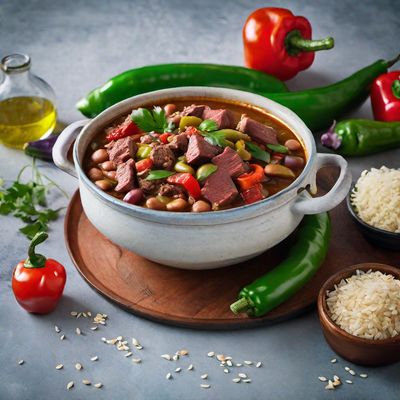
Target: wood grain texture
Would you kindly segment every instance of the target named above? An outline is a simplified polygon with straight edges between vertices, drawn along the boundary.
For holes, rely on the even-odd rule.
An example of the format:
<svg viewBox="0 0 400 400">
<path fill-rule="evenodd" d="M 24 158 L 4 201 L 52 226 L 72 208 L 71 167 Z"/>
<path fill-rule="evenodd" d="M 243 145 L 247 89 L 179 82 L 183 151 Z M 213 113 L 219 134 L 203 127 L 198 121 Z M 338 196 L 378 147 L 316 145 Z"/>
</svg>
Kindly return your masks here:
<svg viewBox="0 0 400 400">
<path fill-rule="evenodd" d="M 294 317 L 313 306 L 316 301 L 320 287 L 334 273 L 350 265 L 365 262 L 377 262 L 400 266 L 400 252 L 392 252 L 375 247 L 366 241 L 359 232 L 351 219 L 344 202 L 331 212 L 333 231 L 329 250 L 326 260 L 312 280 L 289 300 L 261 318 L 249 318 L 244 315 L 234 316 L 228 307 L 237 297 L 237 293 L 241 288 L 277 265 L 286 255 L 291 243 L 292 236 L 272 249 L 253 259 L 237 265 L 216 270 L 202 271 L 187 271 L 163 266 L 145 259 L 112 243 L 94 228 L 83 211 L 78 191 L 76 192 L 69 205 L 65 221 L 65 241 L 71 257 L 78 271 L 93 288 L 110 300 L 131 312 L 150 319 L 174 325 L 206 329 L 235 329 L 271 323 Z M 321 193 L 326 192 L 333 184 L 337 176 L 337 170 L 325 167 L 318 176 L 318 183 Z"/>
</svg>

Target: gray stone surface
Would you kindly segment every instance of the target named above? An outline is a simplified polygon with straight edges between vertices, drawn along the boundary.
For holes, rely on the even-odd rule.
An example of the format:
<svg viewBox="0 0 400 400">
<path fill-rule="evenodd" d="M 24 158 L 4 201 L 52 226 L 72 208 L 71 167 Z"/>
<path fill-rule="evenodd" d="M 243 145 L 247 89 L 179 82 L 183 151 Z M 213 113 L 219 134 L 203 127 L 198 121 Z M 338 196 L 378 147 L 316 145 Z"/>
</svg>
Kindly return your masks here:
<svg viewBox="0 0 400 400">
<path fill-rule="evenodd" d="M 347 377 L 343 367 L 351 364 L 339 359 L 338 364 L 331 364 L 330 359 L 336 356 L 324 341 L 315 311 L 293 320 L 269 327 L 231 332 L 199 331 L 164 326 L 130 315 L 111 304 L 88 287 L 73 267 L 63 242 L 63 223 L 61 218 L 51 226 L 50 238 L 40 250 L 64 264 L 68 271 L 68 280 L 63 299 L 55 313 L 41 317 L 30 315 L 17 306 L 12 296 L 10 281 L 12 266 L 25 256 L 27 240 L 18 233 L 19 222 L 11 218 L 1 217 L 0 222 L 0 344 L 0 400 L 95 399 L 219 399 L 225 397 L 232 399 L 400 399 L 399 364 L 380 368 L 363 368 L 355 366 L 356 372 L 368 372 L 369 379 L 353 378 L 354 385 L 345 385 L 334 392 L 326 392 L 317 377 L 321 375 Z M 60 119 L 68 123 L 80 118 L 73 105 L 78 98 L 110 77 L 126 69 L 147 64 L 181 61 L 213 62 L 242 64 L 241 28 L 246 16 L 254 9 L 268 4 L 261 1 L 160 1 L 100 1 L 0 0 L 0 57 L 12 52 L 27 52 L 33 57 L 33 70 L 48 81 L 57 93 Z M 330 34 L 336 38 L 336 50 L 318 54 L 312 68 L 289 82 L 290 89 L 315 86 L 336 80 L 379 58 L 390 58 L 399 52 L 398 39 L 400 32 L 398 21 L 400 6 L 398 1 L 362 1 L 343 0 L 331 2 L 322 1 L 278 2 L 298 14 L 307 16 L 313 24 L 315 38 Z M 214 360 L 205 356 L 211 350 L 232 355 L 238 362 L 246 359 L 263 362 L 263 368 L 242 367 L 254 381 L 250 384 L 232 384 L 233 372 L 226 375 Z M 144 349 L 140 353 L 143 363 L 136 366 L 114 348 L 101 342 L 100 337 L 114 337 L 119 335 L 134 336 L 143 341 Z M 15 178 L 20 168 L 31 161 L 20 152 L 0 147 L 0 176 L 10 180 Z M 356 176 L 365 168 L 384 164 L 399 167 L 400 149 L 381 154 L 349 161 L 353 172 Z M 89 322 L 83 319 L 75 320 L 68 315 L 71 310 L 100 312 L 109 314 L 109 323 L 95 332 L 88 330 Z M 74 180 L 46 164 L 45 171 L 71 194 L 77 186 Z M 162 353 L 172 353 L 181 348 L 190 349 L 190 356 L 175 363 L 160 359 Z M 87 379 L 105 384 L 102 390 L 84 386 L 80 380 Z M 211 390 L 200 389 L 200 376 L 208 372 Z M 166 373 L 174 370 L 178 365 L 184 369 L 170 381 L 165 380 Z M 368 101 L 355 115 L 370 117 L 370 106 Z M 61 342 L 53 328 L 56 323 L 68 339 Z M 52 198 L 55 203 L 65 205 L 67 201 L 54 193 Z M 65 387 L 69 380 L 75 380 L 75 388 L 69 393 Z M 75 362 L 81 362 L 85 368 L 79 372 L 74 369 Z M 79 326 L 86 334 L 78 337 L 73 331 Z M 64 363 L 63 371 L 54 370 L 57 363 Z M 190 362 L 194 364 L 194 372 L 185 371 Z M 89 357 L 99 355 L 99 361 L 91 362 Z M 26 361 L 21 367 L 17 362 L 20 358 Z"/>
</svg>

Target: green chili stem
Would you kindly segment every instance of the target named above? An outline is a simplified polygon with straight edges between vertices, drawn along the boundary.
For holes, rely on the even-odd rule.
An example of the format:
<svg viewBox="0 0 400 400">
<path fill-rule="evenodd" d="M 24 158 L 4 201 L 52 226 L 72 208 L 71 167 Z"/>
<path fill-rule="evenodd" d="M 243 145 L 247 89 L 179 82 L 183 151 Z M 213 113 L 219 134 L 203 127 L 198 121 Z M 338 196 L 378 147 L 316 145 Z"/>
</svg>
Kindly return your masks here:
<svg viewBox="0 0 400 400">
<path fill-rule="evenodd" d="M 37 254 L 35 251 L 35 247 L 46 240 L 48 238 L 48 234 L 45 232 L 38 232 L 33 238 L 30 244 L 28 251 L 28 257 L 24 263 L 24 267 L 29 268 L 40 268 L 45 266 L 46 258 L 45 256 L 41 254 Z"/>
<path fill-rule="evenodd" d="M 232 311 L 234 314 L 238 314 L 243 312 L 247 312 L 252 306 L 251 302 L 247 299 L 247 298 L 244 297 L 240 298 L 235 302 L 230 305 L 231 312 Z"/>
<path fill-rule="evenodd" d="M 387 61 L 386 63 L 386 67 L 389 68 L 399 61 L 400 59 L 400 55 L 399 53 L 396 57 L 391 60 Z"/>
<path fill-rule="evenodd" d="M 306 39 L 302 37 L 300 32 L 298 30 L 294 30 L 287 35 L 285 41 L 286 47 L 290 55 L 295 55 L 301 52 L 312 52 L 322 50 L 326 50 L 330 49 L 334 47 L 334 40 L 331 36 L 323 39 L 317 40 Z"/>
</svg>

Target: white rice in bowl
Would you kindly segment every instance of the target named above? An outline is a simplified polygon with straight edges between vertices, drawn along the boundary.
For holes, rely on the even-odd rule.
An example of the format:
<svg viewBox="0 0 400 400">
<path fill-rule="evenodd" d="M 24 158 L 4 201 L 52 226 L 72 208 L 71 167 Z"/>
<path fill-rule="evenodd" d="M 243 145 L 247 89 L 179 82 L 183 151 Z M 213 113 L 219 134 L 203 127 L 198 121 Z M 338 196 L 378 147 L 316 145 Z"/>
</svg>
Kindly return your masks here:
<svg viewBox="0 0 400 400">
<path fill-rule="evenodd" d="M 358 215 L 364 222 L 377 228 L 396 233 L 400 233 L 400 169 L 391 169 L 383 166 L 379 169 L 374 168 L 363 171 L 354 188 L 351 193 L 351 203 L 355 209 Z"/>
<path fill-rule="evenodd" d="M 341 328 L 353 335 L 367 339 L 380 340 L 394 337 L 400 334 L 400 280 L 396 279 L 393 275 L 371 270 L 367 272 L 357 270 L 356 274 L 348 278 L 341 281 L 332 291 L 328 291 L 326 301 L 331 319 Z"/>
</svg>

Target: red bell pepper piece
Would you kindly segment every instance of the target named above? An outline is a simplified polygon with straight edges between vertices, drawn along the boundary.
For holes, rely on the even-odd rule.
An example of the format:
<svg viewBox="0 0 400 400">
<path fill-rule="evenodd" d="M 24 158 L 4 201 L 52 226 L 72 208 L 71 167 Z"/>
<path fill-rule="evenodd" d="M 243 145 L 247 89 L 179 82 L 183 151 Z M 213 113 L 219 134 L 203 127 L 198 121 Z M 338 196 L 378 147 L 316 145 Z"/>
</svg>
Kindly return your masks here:
<svg viewBox="0 0 400 400">
<path fill-rule="evenodd" d="M 178 184 L 183 186 L 186 190 L 190 196 L 197 200 L 200 198 L 201 194 L 201 189 L 199 184 L 197 180 L 189 173 L 177 173 L 167 178 L 167 182 L 173 184 Z"/>
<path fill-rule="evenodd" d="M 246 190 L 249 189 L 258 183 L 262 182 L 265 178 L 264 170 L 260 165 L 256 164 L 249 164 L 253 171 L 240 175 L 237 179 L 237 181 L 242 190 Z"/>
<path fill-rule="evenodd" d="M 196 127 L 191 126 L 187 126 L 185 130 L 185 134 L 188 136 L 190 136 L 194 134 L 198 134 L 198 131 Z"/>
<path fill-rule="evenodd" d="M 330 49 L 334 46 L 334 40 L 330 37 L 320 40 L 311 40 L 312 32 L 310 23 L 307 19 L 301 16 L 294 16 L 290 10 L 282 8 L 266 7 L 254 11 L 248 18 L 243 28 L 243 36 L 245 63 L 248 67 L 256 69 L 272 75 L 282 80 L 287 80 L 292 78 L 300 71 L 309 68 L 314 60 L 315 55 L 314 51 Z"/>
<path fill-rule="evenodd" d="M 106 138 L 108 141 L 117 140 L 122 138 L 140 133 L 140 129 L 138 127 L 134 122 L 130 120 L 129 116 L 123 123 L 119 125 L 110 132 L 107 134 Z"/>
<path fill-rule="evenodd" d="M 242 192 L 241 191 L 241 195 L 245 203 L 246 204 L 250 204 L 260 200 L 264 199 L 265 197 L 262 191 L 262 185 L 259 183 L 257 184 Z"/>
<path fill-rule="evenodd" d="M 393 71 L 381 75 L 375 79 L 371 88 L 371 102 L 375 119 L 381 121 L 400 121 L 400 71 Z"/>
<path fill-rule="evenodd" d="M 149 158 L 147 158 L 136 162 L 135 167 L 136 167 L 136 171 L 139 172 L 139 173 L 151 168 L 153 165 L 153 161 Z"/>
<path fill-rule="evenodd" d="M 12 288 L 17 302 L 27 311 L 32 313 L 45 314 L 54 310 L 63 292 L 66 281 L 66 272 L 63 266 L 53 259 L 46 259 L 43 255 L 35 253 L 35 247 L 47 239 L 48 235 L 44 232 L 40 232 L 32 239 L 28 253 L 28 258 L 17 265 L 13 273 L 12 280 Z"/>
<path fill-rule="evenodd" d="M 167 144 L 168 142 L 168 137 L 172 136 L 171 133 L 164 133 L 160 135 L 159 136 L 160 141 L 164 144 Z"/>
</svg>

